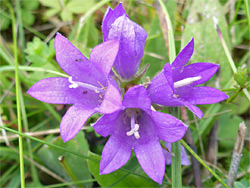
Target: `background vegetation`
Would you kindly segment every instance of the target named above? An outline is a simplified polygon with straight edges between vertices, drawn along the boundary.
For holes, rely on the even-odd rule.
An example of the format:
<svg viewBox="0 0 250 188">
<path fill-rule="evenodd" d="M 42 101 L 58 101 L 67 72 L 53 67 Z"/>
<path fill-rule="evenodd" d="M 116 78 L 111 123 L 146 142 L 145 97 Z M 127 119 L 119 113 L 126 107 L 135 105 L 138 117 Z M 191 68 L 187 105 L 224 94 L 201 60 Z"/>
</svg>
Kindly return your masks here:
<svg viewBox="0 0 250 188">
<path fill-rule="evenodd" d="M 103 138 L 96 134 L 90 125 L 98 119 L 101 115 L 93 115 L 88 121 L 81 132 L 71 141 L 64 143 L 59 134 L 59 125 L 62 117 L 69 105 L 53 105 L 41 102 L 29 96 L 26 92 L 34 83 L 44 78 L 56 76 L 62 72 L 55 59 L 54 44 L 54 36 L 56 32 L 62 33 L 88 57 L 92 48 L 103 41 L 101 27 L 103 17 L 108 6 L 113 8 L 120 2 L 107 0 L 13 0 L 0 0 L 0 28 L 1 32 L 0 45 L 0 124 L 1 128 L 0 141 L 0 187 L 20 187 L 21 178 L 25 179 L 26 187 L 168 187 L 171 183 L 171 167 L 167 167 L 163 184 L 159 185 L 150 180 L 141 169 L 133 154 L 128 164 L 120 170 L 108 175 L 99 176 L 99 166 L 100 155 L 107 138 Z M 250 145 L 250 133 L 249 129 L 250 119 L 250 99 L 246 97 L 249 92 L 250 54 L 250 33 L 249 6 L 247 0 L 172 0 L 164 3 L 169 13 L 174 30 L 175 45 L 177 53 L 193 36 L 195 43 L 195 51 L 190 63 L 201 62 L 208 62 L 220 64 L 220 69 L 216 74 L 206 85 L 220 89 L 230 96 L 228 100 L 218 104 L 200 106 L 205 115 L 200 121 L 188 111 L 184 120 L 190 127 L 198 155 L 226 182 L 239 125 L 243 120 L 248 127 L 241 161 L 235 186 L 240 187 L 250 187 L 250 171 L 249 155 Z M 146 75 L 152 79 L 165 63 L 169 61 L 166 25 L 163 12 L 158 3 L 153 0 L 130 0 L 122 2 L 130 19 L 141 25 L 148 33 L 144 55 L 141 65 L 151 64 Z M 183 187 L 195 187 L 195 179 L 191 166 L 182 166 L 182 173 Z M 217 179 L 201 166 L 201 180 L 204 187 L 221 187 Z M 217 18 L 219 27 L 225 42 L 224 46 L 214 25 L 213 16 Z M 19 144 L 18 135 L 23 133 L 23 152 L 19 153 Z M 19 173 L 24 162 L 24 174 Z M 15 74 L 19 76 L 19 81 L 15 79 Z M 20 156 L 24 157 L 23 161 L 18 160 Z M 232 64 L 236 66 L 236 71 L 234 71 Z M 15 63 L 19 64 L 15 71 Z M 169 111 L 166 107 L 162 111 Z M 227 49 L 230 53 L 226 54 Z"/>
</svg>

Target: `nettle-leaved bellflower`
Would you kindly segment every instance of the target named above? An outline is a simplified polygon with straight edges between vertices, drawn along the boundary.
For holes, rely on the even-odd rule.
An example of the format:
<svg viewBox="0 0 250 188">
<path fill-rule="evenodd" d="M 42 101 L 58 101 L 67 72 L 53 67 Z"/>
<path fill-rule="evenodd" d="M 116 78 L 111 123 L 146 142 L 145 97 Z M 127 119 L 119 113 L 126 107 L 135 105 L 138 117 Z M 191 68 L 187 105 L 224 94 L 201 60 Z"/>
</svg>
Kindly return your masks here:
<svg viewBox="0 0 250 188">
<path fill-rule="evenodd" d="M 187 127 L 179 120 L 171 115 L 151 110 L 151 101 L 146 90 L 143 86 L 134 86 L 125 93 L 122 104 L 121 109 L 111 114 L 106 114 L 99 119 L 93 126 L 93 127 L 97 133 L 105 137 L 111 135 L 103 150 L 100 165 L 100 174 L 106 174 L 111 173 L 126 164 L 130 157 L 132 150 L 134 149 L 135 154 L 142 168 L 149 177 L 158 183 L 162 183 L 165 170 L 165 160 L 162 148 L 160 144 L 159 139 L 169 143 L 175 142 L 181 139 L 185 134 Z"/>
<path fill-rule="evenodd" d="M 120 75 L 123 79 L 128 80 L 132 78 L 138 70 L 140 63 L 141 58 L 143 57 L 144 51 L 144 47 L 147 36 L 146 31 L 139 25 L 130 20 L 125 11 L 121 3 L 113 10 L 109 7 L 103 20 L 102 27 L 103 37 L 104 41 L 111 40 L 115 39 L 120 41 L 120 45 L 118 53 L 115 61 L 114 66 L 116 70 Z"/>
<path fill-rule="evenodd" d="M 116 95 L 121 95 L 113 83 L 115 82 L 109 79 L 109 74 L 111 70 L 119 48 L 119 41 L 111 40 L 103 43 L 95 47 L 91 52 L 89 60 L 69 41 L 64 37 L 58 33 L 55 39 L 55 52 L 57 61 L 62 69 L 70 76 L 69 78 L 55 77 L 44 79 L 36 83 L 26 92 L 38 100 L 48 103 L 57 104 L 73 104 L 63 117 L 60 126 L 60 130 L 63 141 L 67 141 L 73 138 L 80 130 L 90 116 L 97 112 L 104 113 L 111 113 L 119 109 L 121 104 L 120 100 L 117 101 Z"/>
<path fill-rule="evenodd" d="M 164 67 L 162 72 L 155 77 L 150 84 L 147 89 L 151 98 L 152 102 L 157 104 L 171 107 L 172 106 L 185 106 L 194 113 L 197 117 L 201 118 L 203 115 L 202 111 L 194 105 L 205 104 L 210 104 L 219 102 L 228 98 L 228 96 L 219 90 L 214 88 L 203 86 L 197 86 L 207 81 L 215 74 L 219 67 L 219 65 L 204 62 L 185 65 L 190 59 L 193 53 L 194 47 L 194 40 L 192 39 L 178 55 L 172 64 L 167 63 Z"/>
<path fill-rule="evenodd" d="M 190 165 L 190 161 L 188 157 L 185 149 L 183 145 L 181 145 L 181 165 Z M 163 150 L 164 156 L 165 156 L 165 160 L 167 165 L 171 165 L 172 161 L 172 157 L 171 153 L 170 153 L 167 151 Z M 168 151 L 171 151 L 171 143 L 166 143 L 165 146 L 166 147 L 170 150 Z"/>
</svg>

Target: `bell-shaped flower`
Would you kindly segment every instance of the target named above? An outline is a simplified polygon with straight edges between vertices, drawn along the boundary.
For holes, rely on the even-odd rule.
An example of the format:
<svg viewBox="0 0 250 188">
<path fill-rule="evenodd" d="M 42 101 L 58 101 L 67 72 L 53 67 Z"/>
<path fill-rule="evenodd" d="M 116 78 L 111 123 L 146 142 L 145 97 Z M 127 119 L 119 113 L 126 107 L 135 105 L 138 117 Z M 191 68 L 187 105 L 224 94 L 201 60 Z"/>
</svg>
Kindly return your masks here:
<svg viewBox="0 0 250 188">
<path fill-rule="evenodd" d="M 190 165 L 190 161 L 188 157 L 185 149 L 183 145 L 181 145 L 181 165 L 187 166 Z M 164 150 L 165 161 L 167 165 L 171 165 L 172 161 L 172 157 L 171 153 L 169 153 L 170 152 Z M 171 143 L 167 143 L 166 142 L 165 147 L 168 148 L 169 151 L 171 152 Z"/>
<path fill-rule="evenodd" d="M 27 93 L 38 100 L 48 103 L 57 104 L 73 104 L 63 117 L 60 126 L 60 130 L 63 141 L 67 141 L 73 138 L 80 130 L 90 116 L 97 112 L 104 113 L 111 113 L 120 108 L 120 94 L 119 92 L 109 79 L 109 74 L 111 70 L 119 48 L 119 41 L 111 40 L 103 43 L 95 47 L 91 52 L 89 60 L 67 39 L 58 33 L 55 38 L 55 47 L 56 59 L 60 66 L 70 77 L 66 78 L 62 77 L 54 77 L 41 80 L 32 86 Z M 118 100 L 114 97 L 118 96 Z"/>
<path fill-rule="evenodd" d="M 143 57 L 144 51 L 145 42 L 147 37 L 147 33 L 141 26 L 130 20 L 125 11 L 121 3 L 113 10 L 109 7 L 103 20 L 102 27 L 103 37 L 104 41 L 111 40 L 120 40 L 120 45 L 119 49 L 118 54 L 115 61 L 114 66 L 116 70 L 121 76 L 123 79 L 128 80 L 132 78 L 138 70 L 140 63 L 141 58 Z"/>
<path fill-rule="evenodd" d="M 179 120 L 171 115 L 151 110 L 151 101 L 146 90 L 143 86 L 135 86 L 127 90 L 124 96 L 121 108 L 122 109 L 111 114 L 106 114 L 99 119 L 93 126 L 93 127 L 97 133 L 105 137 L 111 135 L 103 150 L 100 165 L 100 174 L 108 174 L 122 167 L 130 158 L 132 150 L 134 149 L 135 154 L 142 168 L 149 177 L 158 183 L 162 183 L 165 170 L 165 160 L 162 148 L 159 139 L 169 143 L 175 142 L 181 139 L 185 134 L 187 127 Z"/>
<path fill-rule="evenodd" d="M 217 89 L 205 86 L 197 86 L 207 81 L 215 74 L 219 67 L 219 65 L 208 63 L 201 62 L 188 65 L 184 66 L 190 59 L 193 53 L 194 47 L 194 42 L 193 38 L 177 56 L 172 64 L 167 63 L 164 67 L 163 71 L 154 78 L 150 84 L 147 89 L 153 104 L 154 103 L 166 106 L 186 106 L 190 110 L 200 119 L 203 115 L 202 111 L 194 105 L 205 104 L 210 104 L 219 102 L 228 98 L 228 96 L 219 90 Z"/>
</svg>

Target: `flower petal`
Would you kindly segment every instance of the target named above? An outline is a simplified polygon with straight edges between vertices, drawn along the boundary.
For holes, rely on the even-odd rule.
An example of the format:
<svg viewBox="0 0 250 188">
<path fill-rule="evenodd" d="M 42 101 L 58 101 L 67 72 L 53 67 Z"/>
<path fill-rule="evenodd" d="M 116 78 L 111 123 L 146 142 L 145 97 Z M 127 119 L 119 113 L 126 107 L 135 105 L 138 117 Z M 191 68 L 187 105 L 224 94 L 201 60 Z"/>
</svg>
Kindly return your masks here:
<svg viewBox="0 0 250 188">
<path fill-rule="evenodd" d="M 111 27 L 111 26 L 117 18 L 125 14 L 126 16 L 126 13 L 122 5 L 122 3 L 118 3 L 120 4 L 113 10 L 110 8 L 108 8 L 106 13 L 105 14 L 102 24 L 102 29 L 104 42 L 105 41 L 109 40 L 107 39 L 109 31 Z"/>
<path fill-rule="evenodd" d="M 146 89 L 142 86 L 137 85 L 129 89 L 125 94 L 123 100 L 123 105 L 127 108 L 134 108 L 147 109 L 151 109 L 151 101 L 149 97 Z"/>
<path fill-rule="evenodd" d="M 198 107 L 187 102 L 184 102 L 184 105 L 191 111 L 200 119 L 203 117 L 203 113 Z"/>
<path fill-rule="evenodd" d="M 125 164 L 126 164 L 129 159 L 131 155 L 132 147 L 125 143 L 124 145 L 124 140 L 120 137 L 116 135 L 112 135 L 104 147 L 102 154 L 100 165 L 100 174 L 107 174 L 112 172 L 120 168 Z"/>
<path fill-rule="evenodd" d="M 121 117 L 122 111 L 118 111 L 111 114 L 106 114 L 101 117 L 93 126 L 93 127 L 97 133 L 104 137 L 106 137 L 111 134 L 112 134 L 115 128 L 115 125 L 120 124 L 122 120 Z"/>
<path fill-rule="evenodd" d="M 161 104 L 162 104 L 162 102 L 167 100 L 168 101 L 174 93 L 173 81 L 172 76 L 172 72 L 171 68 L 169 64 L 165 64 L 166 70 L 164 68 L 164 71 L 160 73 L 152 80 L 150 85 L 147 88 L 147 90 L 152 101 L 152 103 Z"/>
<path fill-rule="evenodd" d="M 62 69 L 68 74 L 77 78 L 80 77 L 81 73 L 81 68 L 84 64 L 88 62 L 88 60 L 72 43 L 66 38 L 59 33 L 58 32 L 55 38 L 55 49 L 56 57 L 57 61 Z"/>
<path fill-rule="evenodd" d="M 194 49 L 194 39 L 192 38 L 190 42 L 185 46 L 177 56 L 171 65 L 173 72 L 173 74 L 174 76 L 179 74 L 179 73 L 182 69 L 185 64 L 189 61 L 193 53 Z"/>
<path fill-rule="evenodd" d="M 56 58 L 61 68 L 68 74 L 73 77 L 73 81 L 78 81 L 91 84 L 95 86 L 100 87 L 100 83 L 105 86 L 107 85 L 106 80 L 107 77 L 103 74 L 101 70 L 94 65 L 94 64 L 89 62 L 89 61 L 68 39 L 61 35 L 61 34 L 57 33 L 55 40 L 55 46 Z"/>
<path fill-rule="evenodd" d="M 41 80 L 32 86 L 27 92 L 30 95 L 38 100 L 48 103 L 57 104 L 74 104 L 78 103 L 89 108 L 95 108 L 99 103 L 98 101 L 100 96 L 93 91 L 88 89 L 85 89 L 80 87 L 76 88 L 69 88 L 70 83 L 67 78 L 57 77 L 51 77 L 53 78 L 48 78 Z"/>
<path fill-rule="evenodd" d="M 155 123 L 156 128 L 157 126 L 158 137 L 162 140 L 169 143 L 175 142 L 179 140 L 184 136 L 187 129 L 187 127 L 184 123 L 173 116 L 164 113 L 151 111 L 150 114 Z"/>
<path fill-rule="evenodd" d="M 175 75 L 174 80 L 174 82 L 185 79 L 185 78 L 201 76 L 201 79 L 197 81 L 196 81 L 189 85 L 199 85 L 207 81 L 215 74 L 219 67 L 220 66 L 212 63 L 193 63 L 195 64 L 191 64 L 186 66 L 185 65 L 183 70 L 179 75 Z"/>
<path fill-rule="evenodd" d="M 142 144 L 142 143 L 135 146 L 134 151 L 139 163 L 146 174 L 152 179 L 160 184 L 162 184 L 162 182 L 165 170 L 165 161 L 161 145 L 160 144 L 159 140 L 155 139 L 156 140 L 152 140 L 149 142 L 144 143 L 146 144 Z"/>
<path fill-rule="evenodd" d="M 215 88 L 208 87 L 204 86 L 197 87 L 189 86 L 185 86 L 176 89 L 176 94 L 180 96 L 178 97 L 182 100 L 192 104 L 211 104 L 219 102 L 228 98 L 228 96 L 221 91 Z"/>
<path fill-rule="evenodd" d="M 105 93 L 103 101 L 97 110 L 99 112 L 104 114 L 111 113 L 112 113 L 118 110 L 122 109 L 122 100 L 121 95 L 117 88 L 111 84 L 110 83 Z"/>
<path fill-rule="evenodd" d="M 145 43 L 147 36 L 147 34 L 143 28 L 130 20 L 126 15 L 126 14 L 121 15 L 123 16 L 118 17 L 115 21 L 111 26 L 108 36 L 107 40 L 113 40 L 115 39 L 120 41 L 120 46 L 119 50 L 114 66 L 116 70 L 121 76 L 122 78 L 126 79 L 130 79 L 137 71 L 139 67 L 140 61 L 143 56 Z"/>
<path fill-rule="evenodd" d="M 84 124 L 88 119 L 89 117 L 95 113 L 95 110 L 91 109 L 87 109 L 82 106 L 78 105 L 73 105 L 75 106 L 71 106 L 63 117 L 60 126 L 60 130 L 61 136 L 64 142 L 71 140 L 72 138 L 76 136 L 79 131 L 80 131 Z"/>
<path fill-rule="evenodd" d="M 93 49 L 91 52 L 89 61 L 94 64 L 103 72 L 105 77 L 107 78 L 111 70 L 116 58 L 118 50 L 119 50 L 119 41 L 113 40 L 111 40 L 100 44 L 94 48 Z"/>
<path fill-rule="evenodd" d="M 190 161 L 188 157 L 185 149 L 183 145 L 181 145 L 181 165 L 190 165 Z M 163 151 L 165 158 L 165 160 L 167 165 L 171 165 L 171 163 L 172 157 L 170 153 L 164 150 Z M 171 143 L 166 143 L 165 145 L 171 152 Z"/>
</svg>

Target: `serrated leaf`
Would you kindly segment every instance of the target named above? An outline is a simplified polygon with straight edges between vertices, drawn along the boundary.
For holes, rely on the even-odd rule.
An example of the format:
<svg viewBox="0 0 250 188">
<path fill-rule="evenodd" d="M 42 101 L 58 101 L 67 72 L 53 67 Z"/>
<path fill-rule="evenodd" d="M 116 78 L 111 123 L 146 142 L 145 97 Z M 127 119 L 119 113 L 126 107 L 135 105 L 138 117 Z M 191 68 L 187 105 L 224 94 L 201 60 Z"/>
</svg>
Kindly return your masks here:
<svg viewBox="0 0 250 188">
<path fill-rule="evenodd" d="M 213 63 L 220 64 L 220 82 L 222 86 L 226 85 L 232 74 L 231 69 L 228 63 L 228 61 L 221 43 L 217 32 L 214 26 L 213 17 L 214 17 L 218 20 L 218 24 L 222 32 L 224 38 L 228 44 L 229 39 L 228 34 L 227 21 L 226 23 L 224 12 L 221 10 L 223 9 L 218 0 L 195 0 L 189 10 L 189 14 L 184 32 L 184 43 L 186 44 L 190 41 L 193 36 L 194 38 L 194 53 L 190 61 L 194 63 L 197 62 L 208 62 Z"/>
<path fill-rule="evenodd" d="M 88 160 L 88 165 L 90 170 L 92 174 L 95 178 L 100 186 L 103 187 L 108 187 L 112 185 L 112 187 L 158 187 L 158 184 L 152 181 L 150 181 L 141 177 L 130 174 L 128 176 L 128 173 L 121 171 L 116 171 L 112 173 L 105 175 L 100 175 L 99 164 L 98 162 Z M 89 152 L 89 156 L 94 159 L 96 159 L 100 161 L 101 157 L 99 155 Z M 120 178 L 125 177 L 122 179 Z"/>
</svg>

